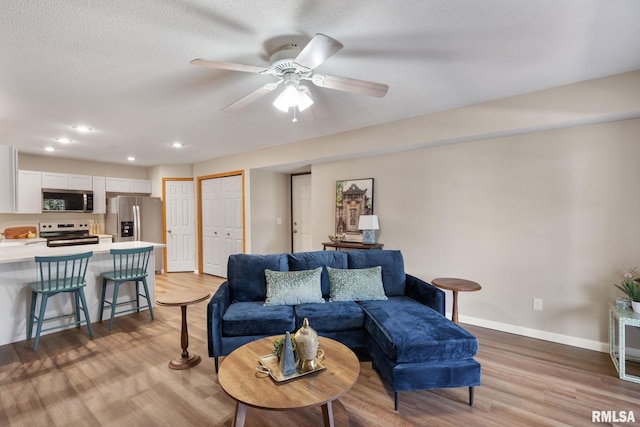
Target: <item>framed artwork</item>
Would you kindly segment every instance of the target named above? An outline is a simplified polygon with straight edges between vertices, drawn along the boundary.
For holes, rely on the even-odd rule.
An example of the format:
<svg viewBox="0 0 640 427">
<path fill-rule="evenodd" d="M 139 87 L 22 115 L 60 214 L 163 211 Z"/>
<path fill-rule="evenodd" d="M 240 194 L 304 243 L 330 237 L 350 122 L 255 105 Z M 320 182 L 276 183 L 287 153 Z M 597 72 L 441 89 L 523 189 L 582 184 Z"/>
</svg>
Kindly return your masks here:
<svg viewBox="0 0 640 427">
<path fill-rule="evenodd" d="M 373 178 L 366 179 L 340 180 L 336 182 L 335 234 L 340 235 L 344 234 L 344 241 L 351 242 L 362 242 L 362 231 L 358 229 L 358 223 L 360 215 L 373 215 Z"/>
</svg>

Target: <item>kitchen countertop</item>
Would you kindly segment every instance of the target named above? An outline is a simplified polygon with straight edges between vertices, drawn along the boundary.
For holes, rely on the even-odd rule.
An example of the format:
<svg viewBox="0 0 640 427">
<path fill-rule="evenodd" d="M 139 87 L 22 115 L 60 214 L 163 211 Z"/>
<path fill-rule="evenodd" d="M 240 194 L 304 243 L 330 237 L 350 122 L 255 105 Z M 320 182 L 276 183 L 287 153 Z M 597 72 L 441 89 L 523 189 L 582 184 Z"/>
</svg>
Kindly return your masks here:
<svg viewBox="0 0 640 427">
<path fill-rule="evenodd" d="M 107 253 L 112 249 L 126 249 L 144 247 L 151 245 L 157 248 L 162 248 L 166 246 L 161 243 L 153 243 L 140 241 L 130 242 L 105 243 L 85 245 L 66 246 L 58 247 L 47 247 L 46 245 L 32 244 L 27 244 L 7 245 L 5 240 L 0 246 L 0 264 L 33 260 L 35 256 L 52 256 L 76 254 L 91 251 L 95 253 Z M 38 238 L 33 239 L 13 239 L 16 240 L 27 240 L 38 244 L 37 239 L 42 239 L 39 241 L 46 241 L 46 239 Z M 112 237 L 108 235 L 104 237 Z"/>
</svg>

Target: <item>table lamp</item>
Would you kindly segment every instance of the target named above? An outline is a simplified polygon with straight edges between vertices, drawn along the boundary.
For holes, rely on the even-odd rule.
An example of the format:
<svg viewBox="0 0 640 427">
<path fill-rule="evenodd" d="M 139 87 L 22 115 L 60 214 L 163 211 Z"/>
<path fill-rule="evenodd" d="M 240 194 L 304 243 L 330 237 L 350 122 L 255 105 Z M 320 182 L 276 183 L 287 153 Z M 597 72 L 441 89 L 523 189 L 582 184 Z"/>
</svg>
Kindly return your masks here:
<svg viewBox="0 0 640 427">
<path fill-rule="evenodd" d="M 358 229 L 362 230 L 363 240 L 362 242 L 365 244 L 375 244 L 376 238 L 376 232 L 379 228 L 379 224 L 377 215 L 361 215 L 359 218 Z"/>
</svg>

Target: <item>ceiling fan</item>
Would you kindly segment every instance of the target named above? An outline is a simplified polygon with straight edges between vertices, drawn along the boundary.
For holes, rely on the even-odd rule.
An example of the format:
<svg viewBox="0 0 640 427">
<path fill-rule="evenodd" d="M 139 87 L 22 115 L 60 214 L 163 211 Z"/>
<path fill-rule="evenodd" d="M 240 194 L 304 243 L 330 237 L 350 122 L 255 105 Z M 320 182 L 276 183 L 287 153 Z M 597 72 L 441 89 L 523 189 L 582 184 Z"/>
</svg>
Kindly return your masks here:
<svg viewBox="0 0 640 427">
<path fill-rule="evenodd" d="M 274 106 L 286 112 L 290 107 L 294 107 L 294 122 L 296 109 L 302 111 L 312 105 L 314 101 L 310 98 L 308 88 L 301 83 L 306 80 L 312 82 L 315 86 L 370 96 L 384 97 L 388 90 L 388 86 L 384 84 L 319 73 L 314 70 L 329 58 L 343 48 L 343 44 L 336 40 L 323 34 L 317 33 L 304 48 L 300 49 L 296 44 L 285 45 L 271 55 L 269 68 L 218 61 L 212 61 L 201 59 L 193 59 L 190 64 L 212 68 L 261 74 L 270 74 L 277 78 L 276 82 L 268 83 L 225 107 L 221 111 L 237 111 L 276 89 L 281 83 L 286 88 L 275 101 Z"/>
</svg>

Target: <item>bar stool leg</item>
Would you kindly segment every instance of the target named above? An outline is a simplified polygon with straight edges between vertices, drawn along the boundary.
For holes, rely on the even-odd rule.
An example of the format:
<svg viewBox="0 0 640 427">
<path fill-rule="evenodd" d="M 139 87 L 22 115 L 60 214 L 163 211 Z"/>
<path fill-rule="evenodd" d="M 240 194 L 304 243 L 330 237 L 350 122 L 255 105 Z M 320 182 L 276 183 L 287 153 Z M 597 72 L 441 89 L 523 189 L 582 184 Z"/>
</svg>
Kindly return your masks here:
<svg viewBox="0 0 640 427">
<path fill-rule="evenodd" d="M 88 328 L 88 332 L 90 337 L 93 337 L 93 334 L 91 322 L 84 293 L 82 288 L 81 288 L 76 292 L 79 294 L 79 298 L 81 301 L 86 323 Z M 80 326 L 79 324 L 78 327 Z"/>
<path fill-rule="evenodd" d="M 48 294 L 43 294 L 41 300 L 41 304 L 39 314 L 35 339 L 33 349 L 33 351 L 37 351 L 38 346 L 44 317 L 45 317 L 46 306 L 48 298 Z"/>
<path fill-rule="evenodd" d="M 107 283 L 107 279 L 103 279 L 102 283 L 101 300 L 100 305 L 99 322 L 103 322 L 103 314 L 105 303 L 106 291 Z"/>
<path fill-rule="evenodd" d="M 154 320 L 154 315 L 152 306 L 149 294 L 146 278 L 142 278 L 142 281 L 147 301 L 148 308 L 150 313 L 151 320 Z"/>
<path fill-rule="evenodd" d="M 30 311 L 30 315 L 28 325 L 27 336 L 27 340 L 31 339 L 33 335 L 33 325 L 37 300 L 37 293 L 33 291 L 32 292 L 31 304 Z"/>
<path fill-rule="evenodd" d="M 112 300 L 111 305 L 111 314 L 109 326 L 109 331 L 111 331 L 113 327 L 114 320 L 116 308 L 116 304 L 118 295 L 118 293 L 120 282 L 116 281 L 114 283 L 114 291 Z"/>
</svg>

